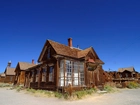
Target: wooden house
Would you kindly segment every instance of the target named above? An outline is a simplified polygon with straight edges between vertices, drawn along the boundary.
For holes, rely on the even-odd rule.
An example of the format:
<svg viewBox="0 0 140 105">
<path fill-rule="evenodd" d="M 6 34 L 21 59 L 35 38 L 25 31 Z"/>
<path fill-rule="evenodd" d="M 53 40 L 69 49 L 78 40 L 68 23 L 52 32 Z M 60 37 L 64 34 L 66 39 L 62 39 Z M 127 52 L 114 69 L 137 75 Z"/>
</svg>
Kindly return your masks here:
<svg viewBox="0 0 140 105">
<path fill-rule="evenodd" d="M 139 76 L 138 77 L 138 73 L 139 72 L 135 71 L 134 67 L 129 67 L 127 68 L 119 68 L 117 72 L 117 77 L 113 79 L 115 82 L 119 82 L 132 81 L 137 80 Z"/>
<path fill-rule="evenodd" d="M 137 76 L 138 72 L 135 71 L 134 67 L 129 67 L 127 68 L 119 68 L 118 71 L 120 73 L 120 77 L 123 78 L 138 78 L 138 74 Z"/>
<path fill-rule="evenodd" d="M 34 60 L 32 60 L 32 63 L 22 62 L 18 62 L 18 63 L 15 69 L 15 76 L 14 85 L 24 85 L 25 79 L 25 70 L 26 70 L 31 67 L 35 65 L 34 62 Z"/>
<path fill-rule="evenodd" d="M 83 50 L 72 46 L 72 40 L 70 37 L 68 40 L 68 46 L 51 40 L 47 40 L 42 50 L 38 59 L 39 64 L 32 67 L 27 70 L 26 73 L 25 87 L 40 89 L 62 90 L 66 89 L 64 88 L 70 85 L 74 88 L 85 88 L 97 86 L 101 86 L 107 81 L 108 81 L 107 75 L 102 68 L 102 66 L 104 63 L 98 56 L 94 49 L 91 47 L 88 48 Z"/>
<path fill-rule="evenodd" d="M 15 69 L 16 68 L 8 67 L 6 68 L 4 74 L 5 72 L 5 76 L 4 83 L 13 83 L 14 81 L 15 75 L 15 71 L 14 73 Z"/>
<path fill-rule="evenodd" d="M 4 82 L 6 75 L 5 77 L 5 73 L 0 73 L 0 82 Z"/>
<path fill-rule="evenodd" d="M 120 78 L 120 74 L 116 71 L 107 71 L 106 73 L 111 76 L 112 80 L 118 78 Z"/>
</svg>

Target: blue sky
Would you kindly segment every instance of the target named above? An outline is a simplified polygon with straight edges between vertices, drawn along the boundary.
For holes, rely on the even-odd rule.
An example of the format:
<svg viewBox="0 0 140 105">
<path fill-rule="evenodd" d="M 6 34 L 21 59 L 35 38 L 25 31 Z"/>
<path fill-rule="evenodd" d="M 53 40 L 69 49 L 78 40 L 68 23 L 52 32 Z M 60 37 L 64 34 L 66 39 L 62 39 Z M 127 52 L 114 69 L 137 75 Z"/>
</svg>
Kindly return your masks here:
<svg viewBox="0 0 140 105">
<path fill-rule="evenodd" d="M 81 49 L 84 49 L 91 46 L 94 48 L 101 60 L 102 60 L 106 63 L 102 66 L 106 70 L 110 69 L 113 70 L 118 70 L 118 68 L 134 66 L 137 71 L 140 71 L 139 62 L 140 64 L 140 58 L 139 56 L 140 52 L 139 48 L 140 44 L 140 1 L 136 0 L 89 0 L 8 0 L 1 0 L 0 3 L 0 50 L 0 72 L 3 72 L 7 65 L 7 63 L 10 59 L 12 62 L 12 67 L 16 66 L 18 61 L 31 62 L 32 58 L 36 62 L 46 40 L 49 39 L 62 43 L 67 45 L 67 40 L 70 36 L 73 40 L 73 47 L 79 45 Z"/>
</svg>

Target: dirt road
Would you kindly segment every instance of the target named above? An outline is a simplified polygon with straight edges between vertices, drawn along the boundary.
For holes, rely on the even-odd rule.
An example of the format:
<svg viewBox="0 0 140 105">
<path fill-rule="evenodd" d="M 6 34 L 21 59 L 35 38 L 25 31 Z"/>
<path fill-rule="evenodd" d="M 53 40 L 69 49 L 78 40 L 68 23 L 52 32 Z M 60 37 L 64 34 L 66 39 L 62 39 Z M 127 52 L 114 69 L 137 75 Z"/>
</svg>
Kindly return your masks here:
<svg viewBox="0 0 140 105">
<path fill-rule="evenodd" d="M 27 94 L 26 94 L 22 92 L 16 92 L 16 90 L 8 90 L 5 88 L 0 88 L 0 105 L 140 105 L 140 89 L 135 89 L 129 90 L 131 89 L 124 89 L 119 92 L 115 93 L 99 95 L 95 96 L 95 95 L 92 96 L 81 100 L 71 101 L 67 101 L 62 99 L 52 98 L 41 97 L 37 97 Z"/>
</svg>

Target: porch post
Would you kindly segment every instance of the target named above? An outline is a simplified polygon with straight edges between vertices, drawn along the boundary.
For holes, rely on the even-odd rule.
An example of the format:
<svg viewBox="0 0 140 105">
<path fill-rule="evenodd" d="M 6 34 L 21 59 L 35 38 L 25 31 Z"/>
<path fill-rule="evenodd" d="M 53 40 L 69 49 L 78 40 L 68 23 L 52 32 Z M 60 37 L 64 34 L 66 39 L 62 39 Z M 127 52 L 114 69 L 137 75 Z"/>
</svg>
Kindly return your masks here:
<svg viewBox="0 0 140 105">
<path fill-rule="evenodd" d="M 79 76 L 80 78 L 79 73 L 80 69 L 79 71 L 80 67 L 80 63 L 78 61 L 78 87 L 79 85 Z"/>
<path fill-rule="evenodd" d="M 64 73 L 64 88 L 65 86 L 65 76 L 66 66 L 66 62 L 64 58 L 64 67 L 63 65 L 64 69 L 63 67 Z"/>
<path fill-rule="evenodd" d="M 60 71 L 59 66 L 59 59 L 57 59 L 56 72 L 56 85 L 57 89 L 59 85 L 59 75 Z"/>
<path fill-rule="evenodd" d="M 86 66 L 86 62 L 84 62 L 84 73 L 85 79 L 84 77 L 85 83 L 86 87 L 87 85 L 87 73 Z"/>
<path fill-rule="evenodd" d="M 38 88 L 40 88 L 41 78 L 41 68 L 39 68 L 39 72 L 38 76 L 39 74 L 38 79 Z"/>
<path fill-rule="evenodd" d="M 30 88 L 30 74 L 31 72 L 29 70 L 27 78 L 27 87 Z"/>
</svg>

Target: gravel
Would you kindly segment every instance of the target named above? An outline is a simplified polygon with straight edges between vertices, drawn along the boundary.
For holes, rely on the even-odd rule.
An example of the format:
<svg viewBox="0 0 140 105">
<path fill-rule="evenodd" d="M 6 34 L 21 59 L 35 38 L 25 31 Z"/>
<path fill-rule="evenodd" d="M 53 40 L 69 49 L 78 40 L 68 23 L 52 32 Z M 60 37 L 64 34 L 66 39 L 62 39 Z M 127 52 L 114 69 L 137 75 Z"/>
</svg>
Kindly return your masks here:
<svg viewBox="0 0 140 105">
<path fill-rule="evenodd" d="M 140 89 L 124 89 L 120 90 L 120 92 L 104 94 L 99 95 L 95 95 L 95 94 L 89 97 L 85 98 L 81 100 L 72 101 L 68 101 L 63 99 L 52 98 L 42 97 L 38 97 L 28 94 L 27 94 L 23 92 L 18 92 L 15 90 L 9 90 L 6 88 L 0 88 L 0 105 L 140 105 Z"/>
</svg>

